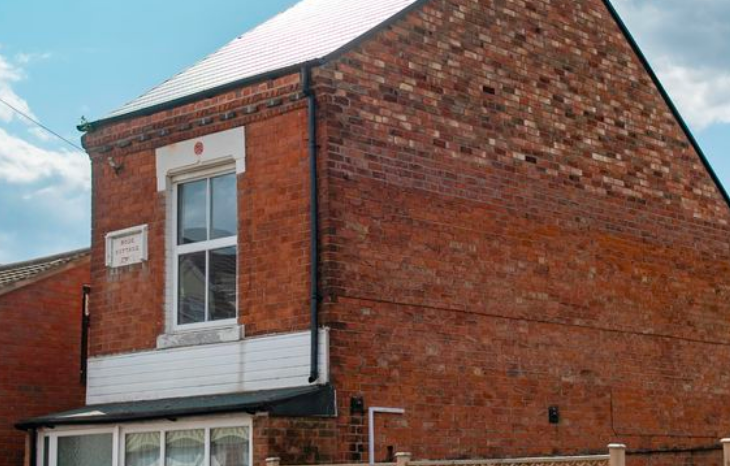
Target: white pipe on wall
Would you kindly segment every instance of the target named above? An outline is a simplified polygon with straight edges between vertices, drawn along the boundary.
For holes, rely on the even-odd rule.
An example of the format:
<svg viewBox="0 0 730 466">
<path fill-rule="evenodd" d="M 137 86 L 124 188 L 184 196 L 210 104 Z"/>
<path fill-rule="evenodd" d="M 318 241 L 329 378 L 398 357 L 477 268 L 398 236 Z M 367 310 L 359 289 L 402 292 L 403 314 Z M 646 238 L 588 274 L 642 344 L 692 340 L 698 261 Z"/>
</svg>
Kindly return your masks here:
<svg viewBox="0 0 730 466">
<path fill-rule="evenodd" d="M 375 433 L 374 418 L 376 413 L 391 414 L 404 414 L 405 410 L 401 408 L 373 407 L 368 408 L 368 436 L 369 440 L 368 444 L 369 464 L 374 466 L 375 462 Z"/>
</svg>

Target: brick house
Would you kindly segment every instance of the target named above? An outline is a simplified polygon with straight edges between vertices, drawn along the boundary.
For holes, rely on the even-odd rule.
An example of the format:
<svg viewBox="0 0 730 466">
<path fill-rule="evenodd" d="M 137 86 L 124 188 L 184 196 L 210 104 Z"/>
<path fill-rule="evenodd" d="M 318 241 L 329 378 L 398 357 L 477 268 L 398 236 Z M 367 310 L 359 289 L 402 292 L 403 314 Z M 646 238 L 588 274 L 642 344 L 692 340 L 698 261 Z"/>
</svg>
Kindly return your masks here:
<svg viewBox="0 0 730 466">
<path fill-rule="evenodd" d="M 625 442 L 651 464 L 716 463 L 715 441 L 730 432 L 729 199 L 671 101 L 608 0 L 527 0 L 305 0 L 105 118 L 80 128 L 93 165 L 92 317 L 86 407 L 28 420 L 18 426 L 36 434 L 38 455 L 59 466 L 74 452 L 104 465 L 176 464 L 261 465 L 266 457 L 278 456 L 284 464 L 383 461 L 403 449 L 429 459 L 581 454 L 602 451 L 610 440 Z"/>
<path fill-rule="evenodd" d="M 86 249 L 32 260 L 0 266 L 0 316 L 4 324 L 0 327 L 0 466 L 18 466 L 22 465 L 26 445 L 24 434 L 13 427 L 21 419 L 78 406 L 84 399 L 84 384 L 80 377 L 81 363 L 82 304 L 90 278 L 90 252 Z"/>
</svg>

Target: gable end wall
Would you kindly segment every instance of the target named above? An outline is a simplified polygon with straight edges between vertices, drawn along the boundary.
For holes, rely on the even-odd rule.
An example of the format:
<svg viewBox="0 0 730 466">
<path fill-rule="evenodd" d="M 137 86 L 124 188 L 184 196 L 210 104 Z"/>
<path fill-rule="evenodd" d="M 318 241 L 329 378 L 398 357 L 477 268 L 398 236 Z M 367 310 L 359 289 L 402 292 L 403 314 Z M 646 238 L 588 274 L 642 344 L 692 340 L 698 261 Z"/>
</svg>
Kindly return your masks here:
<svg viewBox="0 0 730 466">
<path fill-rule="evenodd" d="M 378 421 L 377 460 L 385 460 L 388 445 L 419 458 L 469 458 L 602 452 L 609 441 L 626 441 L 631 448 L 659 449 L 714 445 L 728 428 L 730 392 L 722 388 L 730 372 L 720 362 L 730 357 L 730 321 L 727 317 L 730 210 L 682 129 L 602 1 L 522 1 L 432 0 L 316 72 L 322 122 L 320 163 L 328 186 L 323 216 L 325 321 L 332 326 L 332 377 L 339 391 L 340 412 L 338 438 L 342 461 L 364 460 L 363 417 L 348 415 L 351 396 L 364 396 L 366 406 L 403 407 L 407 415 Z M 561 424 L 548 424 L 548 406 L 561 408 Z M 654 463 L 679 460 L 666 454 L 653 457 Z"/>
</svg>

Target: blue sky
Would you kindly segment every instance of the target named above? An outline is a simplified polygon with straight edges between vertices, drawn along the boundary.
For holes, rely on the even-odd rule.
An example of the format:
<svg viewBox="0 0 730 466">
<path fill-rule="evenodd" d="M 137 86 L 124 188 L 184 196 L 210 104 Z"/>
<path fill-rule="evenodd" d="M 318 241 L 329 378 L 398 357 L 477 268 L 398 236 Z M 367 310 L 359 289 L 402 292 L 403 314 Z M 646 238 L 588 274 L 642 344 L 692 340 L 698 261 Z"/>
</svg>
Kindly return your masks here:
<svg viewBox="0 0 730 466">
<path fill-rule="evenodd" d="M 103 2 L 88 0 L 1 0 L 0 5 L 0 96 L 78 144 L 79 134 L 74 128 L 82 115 L 94 120 L 186 67 L 267 18 L 293 4 L 297 0 L 209 0 L 202 2 L 163 0 L 133 0 Z M 697 136 L 721 179 L 730 188 L 730 2 L 726 0 L 613 0 Z M 89 178 L 87 157 L 14 115 L 0 104 L 0 264 L 87 246 L 89 242 Z"/>
</svg>

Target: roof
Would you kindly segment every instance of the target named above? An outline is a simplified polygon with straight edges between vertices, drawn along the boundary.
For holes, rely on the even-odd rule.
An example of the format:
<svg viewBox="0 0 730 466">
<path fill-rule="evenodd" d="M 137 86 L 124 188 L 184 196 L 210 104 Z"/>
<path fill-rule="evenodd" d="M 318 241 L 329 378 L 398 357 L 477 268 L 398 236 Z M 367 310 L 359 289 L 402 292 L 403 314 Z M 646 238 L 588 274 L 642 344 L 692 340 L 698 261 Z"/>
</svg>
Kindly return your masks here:
<svg viewBox="0 0 730 466">
<path fill-rule="evenodd" d="M 142 111 L 208 91 L 214 91 L 224 86 L 280 70 L 289 69 L 327 56 L 346 46 L 418 2 L 415 0 L 303 0 L 291 8 L 235 39 L 201 61 L 109 114 L 104 120 Z"/>
<path fill-rule="evenodd" d="M 314 385 L 304 387 L 256 391 L 222 395 L 212 395 L 143 401 L 95 405 L 21 421 L 15 427 L 21 430 L 43 427 L 66 425 L 106 424 L 164 419 L 171 419 L 199 415 L 220 414 L 241 412 L 252 414 L 259 412 L 267 412 L 273 416 L 303 417 L 310 416 L 335 416 L 335 391 L 331 385 Z"/>
<path fill-rule="evenodd" d="M 237 38 L 196 64 L 95 122 L 99 124 L 151 113 L 213 95 L 260 79 L 274 77 L 277 73 L 294 72 L 296 67 L 318 62 L 322 63 L 348 49 L 429 0 L 302 0 L 291 8 Z M 610 0 L 602 1 L 670 109 L 726 203 L 730 208 L 730 196 L 711 165 L 706 155 L 629 30 Z M 94 126 L 86 124 L 78 127 L 83 132 Z"/>
<path fill-rule="evenodd" d="M 26 284 L 31 281 L 46 277 L 49 273 L 53 273 L 62 269 L 66 266 L 72 263 L 90 256 L 90 250 L 86 248 L 49 256 L 0 266 L 0 293 L 9 288 L 13 289 Z"/>
</svg>

